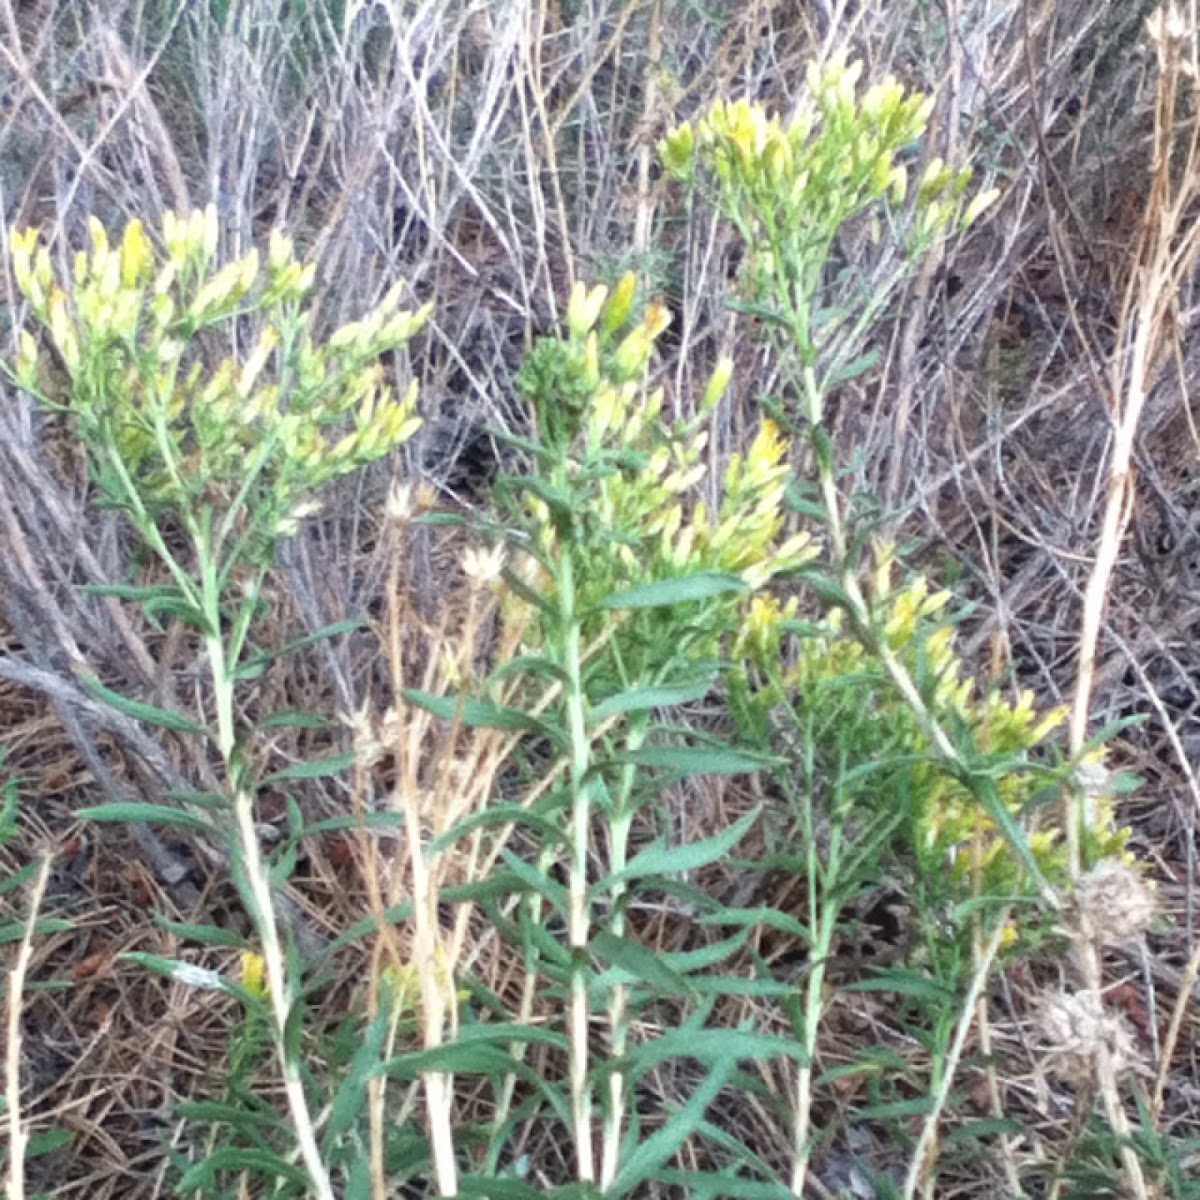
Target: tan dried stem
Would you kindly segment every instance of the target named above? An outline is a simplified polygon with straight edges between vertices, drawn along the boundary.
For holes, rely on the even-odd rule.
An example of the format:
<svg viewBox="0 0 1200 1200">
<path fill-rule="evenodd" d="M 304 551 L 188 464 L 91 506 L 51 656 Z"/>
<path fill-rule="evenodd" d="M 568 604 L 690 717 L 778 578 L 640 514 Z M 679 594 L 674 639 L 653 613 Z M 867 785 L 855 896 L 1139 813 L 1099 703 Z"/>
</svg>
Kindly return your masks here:
<svg viewBox="0 0 1200 1200">
<path fill-rule="evenodd" d="M 8 996 L 5 1099 L 9 1146 L 8 1153 L 9 1172 L 6 1187 L 6 1200 L 25 1200 L 24 1164 L 28 1135 L 21 1117 L 22 1112 L 20 1092 L 22 1035 L 21 1030 L 21 1004 L 25 980 L 32 954 L 32 944 L 37 918 L 49 879 L 51 859 L 48 854 L 42 861 L 35 878 L 30 904 L 30 909 L 18 954 L 7 981 Z"/>
<path fill-rule="evenodd" d="M 1159 11 L 1147 26 L 1159 63 L 1150 191 L 1129 266 L 1129 278 L 1122 302 L 1119 335 L 1108 378 L 1112 443 L 1103 523 L 1094 563 L 1085 592 L 1077 677 L 1068 742 L 1073 756 L 1080 756 L 1086 743 L 1099 637 L 1110 584 L 1133 505 L 1132 460 L 1136 431 L 1150 391 L 1167 355 L 1179 288 L 1200 250 L 1200 226 L 1186 215 L 1200 191 L 1200 135 L 1194 123 L 1181 162 L 1177 158 L 1180 140 L 1176 117 L 1181 85 L 1189 78 L 1195 84 L 1195 29 L 1186 28 L 1173 4 Z M 1110 1127 L 1123 1143 L 1121 1155 L 1128 1188 L 1139 1200 L 1149 1194 L 1140 1161 L 1128 1142 L 1129 1127 L 1113 1065 L 1105 1043 L 1097 1045 L 1097 1079 Z M 1075 957 L 1085 986 L 1099 998 L 1103 984 L 1098 947 L 1088 928 L 1080 928 L 1074 938 Z M 1068 797 L 1065 818 L 1071 877 L 1077 882 L 1082 872 L 1082 837 L 1086 808 L 1081 794 Z"/>
</svg>

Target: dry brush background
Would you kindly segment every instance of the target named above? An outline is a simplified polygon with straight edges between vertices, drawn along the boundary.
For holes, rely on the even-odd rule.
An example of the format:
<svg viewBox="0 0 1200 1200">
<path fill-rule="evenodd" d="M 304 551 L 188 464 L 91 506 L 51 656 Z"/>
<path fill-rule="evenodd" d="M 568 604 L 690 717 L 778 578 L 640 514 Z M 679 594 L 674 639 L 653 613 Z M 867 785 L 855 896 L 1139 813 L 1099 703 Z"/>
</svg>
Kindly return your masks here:
<svg viewBox="0 0 1200 1200">
<path fill-rule="evenodd" d="M 877 494 L 934 575 L 979 605 L 963 629 L 964 658 L 982 677 L 1005 673 L 1049 703 L 1071 698 L 1084 593 L 1103 512 L 1127 287 L 1151 176 L 1155 81 L 1143 0 L 324 0 L 0 1 L 0 208 L 5 226 L 36 224 L 72 245 L 92 212 L 110 226 L 215 201 L 233 254 L 282 226 L 319 262 L 318 293 L 328 326 L 354 317 L 402 277 L 437 313 L 405 365 L 420 377 L 425 423 L 395 473 L 428 483 L 451 509 L 478 511 L 504 454 L 487 430 L 523 428 L 514 375 L 531 340 L 561 318 L 571 283 L 639 271 L 675 312 L 662 374 L 670 399 L 702 389 L 720 350 L 733 348 L 737 401 L 711 449 L 718 458 L 739 445 L 747 406 L 773 389 L 756 345 L 724 307 L 738 267 L 722 226 L 659 181 L 655 140 L 717 98 L 750 95 L 788 113 L 812 55 L 846 44 L 875 79 L 889 73 L 938 97 L 924 154 L 968 162 L 1004 196 L 983 222 L 915 277 L 881 331 L 876 366 L 837 395 L 836 427 L 851 486 Z M 163 1195 L 175 1103 L 204 1091 L 226 1046 L 221 1001 L 116 963 L 118 953 L 180 951 L 151 913 L 215 925 L 240 920 L 220 865 L 195 844 L 78 823 L 79 806 L 203 785 L 212 767 L 94 702 L 75 678 L 84 662 L 111 687 L 163 703 L 196 689 L 198 647 L 184 631 L 155 629 L 115 602 L 86 595 L 78 585 L 122 579 L 128 550 L 118 518 L 93 507 L 69 433 L 0 384 L 0 741 L 24 783 L 23 832 L 4 869 L 54 849 L 43 915 L 69 918 L 71 929 L 38 940 L 29 979 L 65 984 L 30 992 L 25 1011 L 26 1111 L 73 1134 L 72 1151 L 31 1165 L 31 1183 L 56 1195 L 94 1198 Z M 1190 278 L 1166 318 L 1134 454 L 1137 495 L 1104 615 L 1093 716 L 1097 724 L 1140 713 L 1147 719 L 1121 736 L 1118 755 L 1147 781 L 1122 811 L 1171 922 L 1141 952 L 1106 960 L 1107 999 L 1131 1019 L 1152 1072 L 1195 942 L 1196 821 L 1200 813 L 1200 607 L 1200 437 L 1190 405 L 1196 374 Z M 383 471 L 340 490 L 290 547 L 273 601 L 279 642 L 381 606 L 388 570 L 380 532 L 388 479 Z M 366 634 L 267 674 L 261 705 L 348 714 L 383 686 L 377 648 Z M 991 1034 L 1005 1052 L 1004 1088 L 1034 1147 L 1071 1117 L 1040 1080 L 1022 1022 L 1029 980 L 1006 979 Z M 290 897 L 315 939 L 330 939 L 368 910 L 352 847 L 314 843 Z M 415 546 L 408 582 L 414 610 L 431 622 L 457 605 L 453 540 L 432 532 Z M 1190 1014 L 1169 1070 L 1165 1127 L 1200 1133 L 1200 1063 Z M 7 270 L 7 240 L 0 254 L 0 335 L 13 346 L 21 309 Z M 876 1014 L 861 1003 L 832 1026 L 832 1038 L 876 1037 Z M 989 1166 L 964 1175 L 961 1194 L 1005 1195 L 1003 1175 Z M 305 797 L 315 815 L 346 811 L 346 786 L 334 783 Z M 350 1000 L 355 964 L 322 997 L 332 1024 Z M 323 749 L 290 733 L 274 746 L 282 765 Z M 736 1121 L 767 1148 L 780 1134 L 748 1108 Z M 848 264 L 866 251 L 850 239 L 839 251 Z"/>
</svg>

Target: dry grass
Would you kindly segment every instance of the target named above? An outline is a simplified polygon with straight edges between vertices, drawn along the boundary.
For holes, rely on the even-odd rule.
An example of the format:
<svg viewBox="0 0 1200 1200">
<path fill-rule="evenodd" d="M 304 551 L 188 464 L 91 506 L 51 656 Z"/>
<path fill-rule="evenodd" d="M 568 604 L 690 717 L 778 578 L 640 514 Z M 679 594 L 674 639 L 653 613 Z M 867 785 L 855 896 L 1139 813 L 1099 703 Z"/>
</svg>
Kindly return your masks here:
<svg viewBox="0 0 1200 1200">
<path fill-rule="evenodd" d="M 755 394 L 774 390 L 761 346 L 725 309 L 735 268 L 728 232 L 657 182 L 648 152 L 663 129 L 720 96 L 748 93 L 788 112 L 814 52 L 845 42 L 877 77 L 889 71 L 939 96 L 926 153 L 972 160 L 1005 194 L 995 212 L 912 281 L 884 328 L 877 367 L 838 394 L 834 422 L 855 485 L 882 496 L 931 568 L 981 605 L 964 627 L 965 660 L 1054 702 L 1082 694 L 1090 728 L 1138 713 L 1117 751 L 1147 782 L 1121 809 L 1162 903 L 1162 925 L 1138 950 L 1108 952 L 1088 966 L 1089 982 L 1131 1023 L 1160 1132 L 1200 1137 L 1196 876 L 1200 738 L 1196 373 L 1192 258 L 1182 261 L 1143 310 L 1135 292 L 1148 240 L 1145 194 L 1155 166 L 1153 66 L 1142 32 L 1149 5 L 1011 0 L 720 3 L 695 0 L 366 3 L 97 4 L 0 0 L 0 201 L 5 225 L 41 224 L 63 254 L 91 212 L 111 221 L 214 200 L 235 252 L 280 224 L 319 260 L 322 318 L 329 326 L 358 314 L 402 276 L 438 312 L 413 354 L 427 422 L 395 471 L 434 488 L 443 509 L 482 512 L 496 469 L 511 453 L 488 430 L 524 431 L 514 375 L 532 338 L 560 319 L 571 282 L 636 267 L 675 309 L 663 379 L 670 408 L 701 392 L 719 350 L 733 349 L 737 400 L 712 442 L 717 458 L 739 445 Z M 23 1112 L 35 1131 L 70 1130 L 71 1148 L 28 1163 L 27 1191 L 92 1199 L 171 1195 L 164 1145 L 191 1135 L 173 1113 L 178 1102 L 209 1095 L 228 1051 L 229 1001 L 179 987 L 119 960 L 133 950 L 231 968 L 233 951 L 182 946 L 161 920 L 235 926 L 241 919 L 218 852 L 180 837 L 79 824 L 72 811 L 87 804 L 213 786 L 212 766 L 193 750 L 101 708 L 76 681 L 84 662 L 112 688 L 182 707 L 200 690 L 199 644 L 78 587 L 137 574 L 118 519 L 93 509 L 68 436 L 7 385 L 0 392 L 0 740 L 23 783 L 22 836 L 0 858 L 0 877 L 47 852 L 52 864 L 41 911 L 72 926 L 32 940 L 22 1011 Z M 414 530 L 399 561 L 383 514 L 388 482 L 380 472 L 342 487 L 289 550 L 271 606 L 277 644 L 363 612 L 382 623 L 401 583 L 410 613 L 385 654 L 369 631 L 285 660 L 262 680 L 260 707 L 348 714 L 391 694 L 395 674 L 428 671 L 471 600 L 456 570 L 462 543 L 444 530 Z M 1082 1137 L 1072 1090 L 1042 1076 L 1032 1017 L 1050 967 L 1003 976 L 960 1032 L 966 1113 L 1003 1113 L 1021 1128 L 996 1151 L 944 1170 L 938 1196 L 1003 1196 L 1030 1174 L 1052 1195 L 1054 1163 Z M 364 915 L 404 898 L 408 878 L 396 845 L 346 834 L 309 843 L 289 887 L 290 919 L 313 954 Z M 488 923 L 466 908 L 452 930 L 418 929 L 417 937 L 452 939 L 452 956 L 516 1011 L 533 1014 L 538 1002 Z M 850 992 L 831 1004 L 819 1066 L 849 1063 L 861 1045 L 887 1045 L 922 1067 L 897 1012 Z M 752 1095 L 723 1094 L 710 1115 L 773 1163 L 787 1163 L 790 1136 L 772 1104 L 796 1085 L 781 1067 Z M 472 805 L 522 783 L 503 774 L 500 745 L 440 745 L 426 724 L 408 726 L 409 751 L 469 772 Z M 815 1158 L 811 1194 L 844 1195 L 856 1185 L 851 1153 L 887 1172 L 900 1160 L 869 1122 Z M 722 903 L 802 908 L 786 879 L 717 868 L 703 884 Z M 678 806 L 679 836 L 696 839 L 740 817 L 759 797 L 727 784 Z M 387 764 L 354 780 L 310 785 L 303 804 L 313 820 L 359 810 L 391 783 Z M 352 945 L 320 998 L 314 1027 L 333 1030 L 381 959 Z M 640 940 L 656 950 L 694 948 L 708 935 L 666 902 L 629 916 Z M 886 268 L 864 241 L 845 244 L 833 300 L 847 303 Z M 280 730 L 268 749 L 275 768 L 345 745 L 341 727 L 329 735 Z M 847 947 L 834 979 L 893 952 L 904 932 L 887 923 Z M 545 1127 L 523 1147 L 542 1183 L 571 1178 L 564 1147 Z M 848 1074 L 825 1094 L 816 1122 L 834 1124 L 871 1095 L 867 1077 Z M 678 1064 L 653 1076 L 660 1110 L 695 1086 Z M 728 1021 L 775 1019 L 768 1004 L 730 998 Z M 3 337 L 14 340 L 22 311 L 5 269 Z M 1132 369 L 1125 347 L 1146 321 L 1154 350 Z M 1123 440 L 1113 426 L 1133 386 L 1139 394 Z M 766 939 L 756 951 L 784 962 L 789 950 Z M 1086 610 L 1094 625 L 1081 663 L 1079 630 Z M 283 823 L 268 794 L 260 819 Z"/>
</svg>

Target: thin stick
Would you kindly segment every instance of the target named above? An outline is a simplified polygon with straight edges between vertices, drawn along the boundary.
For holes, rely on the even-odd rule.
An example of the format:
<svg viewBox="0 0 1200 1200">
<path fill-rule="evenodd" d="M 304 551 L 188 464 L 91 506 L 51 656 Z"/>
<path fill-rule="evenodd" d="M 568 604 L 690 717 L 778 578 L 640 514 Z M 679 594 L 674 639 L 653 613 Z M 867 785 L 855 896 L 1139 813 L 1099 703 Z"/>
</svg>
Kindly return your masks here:
<svg viewBox="0 0 1200 1200">
<path fill-rule="evenodd" d="M 9 1175 L 6 1187 L 6 1200 L 25 1200 L 24 1159 L 28 1136 L 21 1119 L 20 1079 L 21 1075 L 21 1002 L 25 979 L 32 954 L 32 942 L 38 914 L 47 886 L 52 858 L 48 854 L 42 861 L 34 883 L 29 915 L 17 958 L 8 979 L 8 1007 L 5 1093 L 9 1139 Z"/>
<path fill-rule="evenodd" d="M 992 963 L 1001 946 L 1008 923 L 1008 910 L 1001 913 L 994 931 L 975 970 L 948 1055 L 933 1106 L 927 1116 L 910 1162 L 903 1193 L 904 1200 L 913 1200 L 925 1175 L 927 1164 L 935 1148 L 939 1123 L 949 1097 L 959 1063 L 975 1018 L 976 1007 L 985 984 L 990 977 Z"/>
</svg>

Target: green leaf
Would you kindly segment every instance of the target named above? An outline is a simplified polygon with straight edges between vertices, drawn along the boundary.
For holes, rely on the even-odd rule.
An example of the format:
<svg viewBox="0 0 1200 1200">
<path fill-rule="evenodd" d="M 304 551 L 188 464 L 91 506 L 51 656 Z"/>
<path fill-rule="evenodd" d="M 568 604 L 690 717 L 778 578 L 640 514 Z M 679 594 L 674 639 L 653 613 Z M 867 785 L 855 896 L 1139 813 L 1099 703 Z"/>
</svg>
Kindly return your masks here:
<svg viewBox="0 0 1200 1200">
<path fill-rule="evenodd" d="M 513 657 L 497 668 L 489 678 L 489 683 L 493 686 L 514 675 L 524 674 L 551 680 L 558 683 L 569 683 L 571 677 L 554 660 L 544 655 L 525 654 Z"/>
<path fill-rule="evenodd" d="M 796 577 L 805 584 L 828 606 L 853 611 L 853 607 L 847 594 L 841 586 L 819 569 L 807 569 L 798 572 Z"/>
<path fill-rule="evenodd" d="M 690 980 L 666 964 L 660 955 L 640 944 L 619 936 L 607 930 L 599 930 L 594 932 L 589 942 L 589 950 L 603 961 L 622 970 L 637 980 L 672 994 L 685 994 L 691 991 Z"/>
<path fill-rule="evenodd" d="M 823 381 L 821 391 L 828 390 L 857 378 L 872 368 L 878 360 L 879 356 L 878 350 L 872 350 L 846 363 L 834 366 Z"/>
<path fill-rule="evenodd" d="M 503 854 L 503 860 L 510 871 L 531 891 L 542 896 L 562 912 L 566 912 L 568 907 L 567 889 L 544 873 L 522 859 L 511 851 L 505 850 Z"/>
<path fill-rule="evenodd" d="M 344 633 L 354 632 L 367 628 L 366 622 L 359 618 L 352 618 L 331 624 L 293 641 L 274 651 L 251 650 L 245 660 L 236 664 L 232 676 L 239 681 L 249 681 L 260 677 L 271 663 L 297 651 Z"/>
<path fill-rule="evenodd" d="M 256 722 L 257 727 L 261 729 L 280 728 L 284 727 L 317 730 L 326 730 L 333 727 L 333 723 L 326 718 L 310 713 L 299 711 L 284 711 L 267 717 Z"/>
<path fill-rule="evenodd" d="M 325 819 L 306 826 L 301 832 L 301 836 L 310 837 L 334 832 L 370 830 L 381 830 L 394 831 L 403 828 L 404 818 L 399 812 L 379 812 L 353 813 Z"/>
<path fill-rule="evenodd" d="M 592 721 L 597 724 L 611 716 L 638 711 L 644 711 L 694 702 L 702 699 L 711 691 L 712 681 L 711 677 L 698 682 L 673 686 L 662 686 L 630 689 L 609 697 L 592 708 L 590 715 Z"/>
<path fill-rule="evenodd" d="M 128 716 L 143 722 L 178 732 L 206 735 L 205 727 L 181 714 L 128 698 L 106 687 L 95 676 L 83 676 L 80 681 L 89 694 Z"/>
<path fill-rule="evenodd" d="M 514 572 L 509 567 L 501 571 L 501 577 L 507 587 L 511 589 L 515 595 L 541 612 L 545 616 L 552 620 L 557 616 L 557 612 L 553 604 L 548 600 L 546 596 L 536 591 L 528 585 Z"/>
<path fill-rule="evenodd" d="M 796 997 L 799 989 L 799 980 L 787 983 L 772 979 L 758 979 L 733 977 L 726 975 L 717 974 L 693 977 L 691 981 L 694 992 L 702 996 L 734 996 L 768 998 L 781 998 Z"/>
<path fill-rule="evenodd" d="M 724 1200 L 793 1200 L 793 1192 L 781 1183 L 745 1179 L 723 1172 L 718 1173 L 696 1172 L 670 1169 L 661 1171 L 656 1178 L 663 1184 L 676 1188 L 691 1200 Z"/>
<path fill-rule="evenodd" d="M 149 599 L 143 601 L 143 608 L 148 618 L 156 623 L 161 615 L 175 618 L 185 625 L 200 632 L 206 638 L 214 636 L 217 631 L 213 629 L 208 617 L 202 610 L 179 595 L 168 595 Z"/>
<path fill-rule="evenodd" d="M 676 970 L 686 974 L 711 968 L 723 962 L 742 948 L 749 938 L 749 931 L 744 931 L 709 945 L 703 945 L 691 950 L 665 952 L 661 956 L 664 962 Z"/>
<path fill-rule="evenodd" d="M 980 801 L 988 814 L 1018 857 L 1043 896 L 1053 895 L 1053 890 L 1046 879 L 1022 829 L 1003 801 L 992 779 L 979 772 L 971 772 L 966 784 Z"/>
<path fill-rule="evenodd" d="M 267 776 L 258 785 L 260 789 L 283 782 L 324 778 L 342 774 L 353 766 L 355 760 L 353 752 L 346 752 L 338 755 L 296 764 Z"/>
<path fill-rule="evenodd" d="M 842 990 L 869 992 L 887 992 L 946 1005 L 954 1003 L 955 997 L 953 993 L 918 971 L 898 967 L 880 971 L 871 978 L 844 984 Z"/>
<path fill-rule="evenodd" d="M 183 828 L 193 832 L 212 832 L 214 827 L 210 822 L 198 816 L 170 806 L 138 802 L 115 802 L 77 810 L 76 815 L 85 820 L 109 823 L 139 823 Z"/>
<path fill-rule="evenodd" d="M 38 937 L 53 933 L 70 931 L 73 927 L 69 921 L 61 918 L 45 918 L 37 921 L 33 926 L 32 935 Z M 27 925 L 23 922 L 14 922 L 0 926 L 0 944 L 9 944 L 19 941 L 24 937 Z"/>
<path fill-rule="evenodd" d="M 748 595 L 752 589 L 740 577 L 729 574 L 710 572 L 636 586 L 613 593 L 601 600 L 597 607 L 613 610 L 643 609 L 669 606 L 731 594 Z"/>
<path fill-rule="evenodd" d="M 688 1100 L 663 1127 L 639 1144 L 627 1155 L 607 1193 L 609 1197 L 620 1197 L 654 1176 L 657 1171 L 672 1158 L 702 1122 L 708 1106 L 718 1095 L 736 1064 L 735 1058 L 719 1059 Z"/>
<path fill-rule="evenodd" d="M 309 1181 L 307 1173 L 301 1168 L 289 1163 L 271 1150 L 223 1148 L 211 1152 L 202 1162 L 196 1164 L 184 1173 L 177 1186 L 180 1194 L 194 1189 L 215 1186 L 217 1174 L 222 1172 L 251 1171 L 272 1178 L 286 1180 L 291 1183 L 307 1188 Z"/>
<path fill-rule="evenodd" d="M 0 880 L 0 897 L 23 886 L 37 873 L 40 865 L 33 861 L 6 878 Z"/>
<path fill-rule="evenodd" d="M 857 1117 L 861 1120 L 884 1120 L 927 1115 L 932 1109 L 936 1099 L 932 1096 L 921 1096 L 916 1098 L 872 1105 L 856 1110 Z"/>
<path fill-rule="evenodd" d="M 211 1101 L 180 1102 L 173 1110 L 180 1116 L 192 1120 L 220 1124 L 227 1124 L 234 1128 L 256 1126 L 265 1130 L 284 1129 L 287 1124 L 274 1112 L 265 1108 Z"/>
<path fill-rule="evenodd" d="M 161 585 L 143 586 L 116 584 L 79 584 L 79 590 L 86 594 L 101 597 L 111 597 L 134 602 L 143 603 L 149 600 L 170 597 L 183 598 L 183 595 L 178 588 L 172 585 Z"/>
<path fill-rule="evenodd" d="M 806 945 L 811 941 L 810 930 L 794 916 L 765 906 L 757 908 L 734 908 L 726 909 L 701 917 L 698 923 L 704 926 L 730 926 L 746 928 L 766 927 L 795 937 Z"/>
<path fill-rule="evenodd" d="M 127 952 L 120 955 L 122 959 L 136 963 L 145 969 L 182 984 L 205 990 L 231 991 L 231 983 L 216 971 L 189 963 L 143 952 Z"/>
<path fill-rule="evenodd" d="M 757 819 L 762 808 L 756 807 L 722 832 L 707 839 L 681 846 L 669 847 L 659 842 L 640 852 L 624 869 L 603 881 L 602 886 L 606 887 L 615 882 L 652 876 L 678 874 L 696 870 L 724 858 L 746 834 Z"/>
<path fill-rule="evenodd" d="M 452 721 L 457 720 L 466 727 L 496 728 L 510 730 L 527 730 L 546 731 L 540 721 L 519 710 L 485 701 L 447 696 L 438 696 L 411 688 L 405 689 L 404 696 L 409 702 L 441 718 Z"/>
<path fill-rule="evenodd" d="M 183 940 L 196 942 L 201 944 L 232 948 L 243 950 L 249 947 L 251 942 L 229 929 L 205 924 L 194 924 L 172 920 L 155 913 L 154 918 L 156 924 Z"/>
<path fill-rule="evenodd" d="M 537 831 L 540 836 L 539 844 L 545 846 L 559 842 L 563 837 L 558 823 L 542 816 L 519 804 L 507 803 L 492 806 L 470 815 L 430 842 L 429 851 L 430 855 L 438 854 L 478 828 L 508 825 L 528 827 Z"/>
<path fill-rule="evenodd" d="M 617 757 L 617 761 L 643 767 L 668 770 L 685 775 L 728 775 L 752 773 L 777 764 L 778 759 L 729 748 L 698 746 L 650 746 L 627 752 Z"/>
<path fill-rule="evenodd" d="M 349 1066 L 332 1104 L 324 1141 L 328 1151 L 336 1147 L 339 1140 L 357 1121 L 365 1108 L 367 1083 L 378 1071 L 389 1026 L 390 1016 L 386 1004 L 369 1024 Z"/>
<path fill-rule="evenodd" d="M 47 1131 L 32 1135 L 27 1142 L 25 1149 L 25 1159 L 33 1159 L 50 1154 L 70 1144 L 73 1136 L 71 1132 L 59 1129 Z"/>
<path fill-rule="evenodd" d="M 435 1071 L 461 1075 L 497 1075 L 512 1072 L 517 1064 L 509 1051 L 496 1045 L 464 1043 L 460 1041 L 429 1050 L 420 1051 L 392 1059 L 375 1068 L 371 1075 L 385 1074 L 396 1079 L 416 1079 L 426 1072 Z"/>
<path fill-rule="evenodd" d="M 487 878 L 468 884 L 443 889 L 440 894 L 441 903 L 448 904 L 485 902 L 490 899 L 503 898 L 525 890 L 524 881 L 515 879 L 509 871 L 495 871 Z M 322 952 L 322 960 L 327 960 L 339 951 L 378 930 L 380 921 L 388 925 L 397 925 L 412 919 L 412 903 L 407 901 L 386 909 L 381 918 L 371 915 L 357 922 L 329 943 Z"/>
<path fill-rule="evenodd" d="M 367 628 L 367 624 L 362 618 L 348 618 L 328 625 L 300 638 L 286 644 L 269 657 L 278 658 L 340 635 L 360 631 Z"/>
<path fill-rule="evenodd" d="M 211 811 L 225 811 L 229 805 L 229 798 L 223 794 L 190 789 L 173 789 L 163 793 L 166 798 L 179 803 Z"/>
<path fill-rule="evenodd" d="M 747 1029 L 710 1029 L 686 1027 L 670 1030 L 655 1040 L 638 1045 L 627 1054 L 628 1071 L 639 1077 L 662 1063 L 676 1059 L 686 1058 L 708 1063 L 720 1062 L 725 1059 L 764 1062 L 785 1056 L 800 1062 L 804 1056 L 803 1048 L 793 1038 L 757 1033 Z"/>
<path fill-rule="evenodd" d="M 551 1186 L 534 1186 L 517 1179 L 475 1175 L 463 1175 L 459 1180 L 459 1194 L 466 1197 L 480 1197 L 487 1200 L 494 1196 L 496 1200 L 603 1200 L 605 1195 L 594 1184 L 576 1183 Z"/>
<path fill-rule="evenodd" d="M 940 1135 L 940 1140 L 944 1146 L 980 1138 L 1010 1135 L 1016 1136 L 1022 1133 L 1022 1128 L 1019 1122 L 1009 1118 L 993 1117 L 968 1121 Z"/>
</svg>

